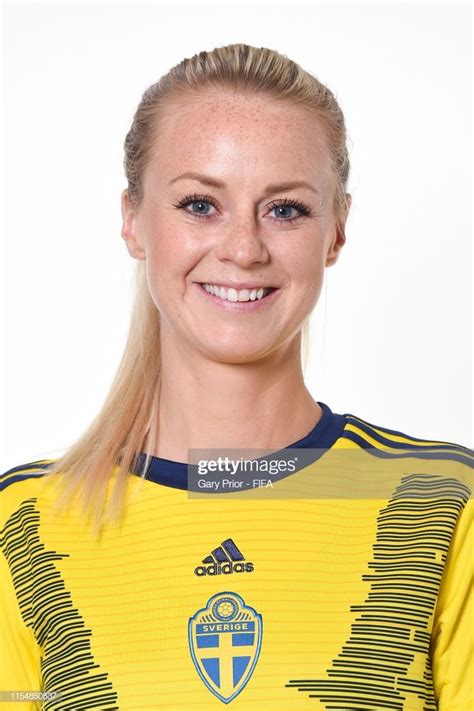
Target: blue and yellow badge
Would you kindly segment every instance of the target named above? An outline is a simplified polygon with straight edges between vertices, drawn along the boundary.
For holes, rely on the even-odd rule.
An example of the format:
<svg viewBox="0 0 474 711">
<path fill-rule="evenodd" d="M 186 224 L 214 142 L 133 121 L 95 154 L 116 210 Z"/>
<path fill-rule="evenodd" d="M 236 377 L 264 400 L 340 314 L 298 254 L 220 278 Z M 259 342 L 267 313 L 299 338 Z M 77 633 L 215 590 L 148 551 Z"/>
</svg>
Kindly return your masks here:
<svg viewBox="0 0 474 711">
<path fill-rule="evenodd" d="M 211 597 L 204 608 L 199 609 L 189 620 L 189 643 L 192 659 L 200 676 L 210 691 L 222 701 L 227 704 L 240 693 L 248 682 L 258 660 L 262 638 L 262 616 L 251 607 L 247 606 L 238 594 L 231 592 L 221 592 Z"/>
</svg>

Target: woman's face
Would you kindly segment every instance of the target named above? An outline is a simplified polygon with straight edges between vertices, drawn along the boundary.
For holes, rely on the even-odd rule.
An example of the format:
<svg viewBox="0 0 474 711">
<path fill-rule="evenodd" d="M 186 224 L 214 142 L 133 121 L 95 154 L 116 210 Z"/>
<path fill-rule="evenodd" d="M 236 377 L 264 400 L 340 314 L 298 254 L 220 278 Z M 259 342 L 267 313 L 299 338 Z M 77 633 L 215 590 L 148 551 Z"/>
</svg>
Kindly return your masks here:
<svg viewBox="0 0 474 711">
<path fill-rule="evenodd" d="M 144 174 L 144 198 L 137 211 L 130 206 L 126 190 L 122 195 L 123 235 L 131 256 L 145 260 L 150 293 L 161 315 L 162 339 L 169 339 L 166 346 L 191 348 L 213 360 L 238 363 L 254 361 L 289 345 L 316 304 L 321 290 L 325 267 L 334 263 L 346 238 L 337 233 L 332 209 L 334 188 L 326 145 L 316 121 L 304 109 L 262 96 L 244 96 L 209 90 L 198 99 L 183 98 L 168 105 L 156 136 L 153 155 Z"/>
</svg>

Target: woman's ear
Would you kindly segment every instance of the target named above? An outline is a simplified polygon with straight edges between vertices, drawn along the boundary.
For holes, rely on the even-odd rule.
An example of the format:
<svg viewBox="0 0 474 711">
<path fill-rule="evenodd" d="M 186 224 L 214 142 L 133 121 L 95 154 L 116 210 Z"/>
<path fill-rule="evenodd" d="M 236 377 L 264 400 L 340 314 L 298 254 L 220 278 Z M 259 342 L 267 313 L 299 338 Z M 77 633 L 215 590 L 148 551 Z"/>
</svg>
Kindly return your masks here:
<svg viewBox="0 0 474 711">
<path fill-rule="evenodd" d="M 136 210 L 131 203 L 127 189 L 122 191 L 121 198 L 122 224 L 121 236 L 125 240 L 129 254 L 136 259 L 142 260 L 146 258 L 146 254 L 142 244 L 136 232 Z"/>
<path fill-rule="evenodd" d="M 340 252 L 346 241 L 345 230 L 345 226 L 352 200 L 351 194 L 346 193 L 346 208 L 342 223 L 340 227 L 335 229 L 335 235 L 330 245 L 327 253 L 325 266 L 328 267 L 333 265 L 337 261 Z"/>
</svg>

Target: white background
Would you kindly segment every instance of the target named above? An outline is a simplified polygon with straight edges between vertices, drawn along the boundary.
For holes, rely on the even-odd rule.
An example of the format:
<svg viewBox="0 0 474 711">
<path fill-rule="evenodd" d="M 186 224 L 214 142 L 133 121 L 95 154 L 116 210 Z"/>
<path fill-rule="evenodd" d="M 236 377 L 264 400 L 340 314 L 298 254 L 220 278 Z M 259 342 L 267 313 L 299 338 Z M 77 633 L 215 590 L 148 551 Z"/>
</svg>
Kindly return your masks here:
<svg viewBox="0 0 474 711">
<path fill-rule="evenodd" d="M 326 270 L 325 284 L 313 318 L 307 382 L 313 396 L 339 413 L 352 413 L 372 423 L 419 437 L 471 445 L 471 167 L 471 4 L 441 3 L 181 3 L 3 3 L 3 229 L 1 287 L 1 470 L 60 454 L 76 440 L 100 409 L 119 363 L 128 329 L 133 261 L 121 237 L 120 192 L 126 185 L 122 164 L 124 139 L 143 90 L 184 57 L 236 41 L 273 48 L 295 60 L 332 89 L 346 116 L 352 167 L 349 190 L 354 199 L 346 229 L 347 242 L 336 265 Z"/>
</svg>

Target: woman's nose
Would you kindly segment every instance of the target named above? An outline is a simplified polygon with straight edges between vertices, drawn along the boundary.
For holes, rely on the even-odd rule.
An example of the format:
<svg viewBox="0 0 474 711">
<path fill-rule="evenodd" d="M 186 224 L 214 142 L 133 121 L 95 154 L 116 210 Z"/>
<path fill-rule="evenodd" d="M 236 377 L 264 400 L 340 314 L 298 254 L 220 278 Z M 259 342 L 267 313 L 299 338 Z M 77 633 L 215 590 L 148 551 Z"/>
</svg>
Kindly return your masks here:
<svg viewBox="0 0 474 711">
<path fill-rule="evenodd" d="M 265 242 L 262 238 L 262 229 L 255 217 L 248 215 L 229 220 L 228 224 L 222 226 L 222 230 L 218 238 L 216 250 L 216 256 L 221 260 L 230 259 L 240 266 L 247 267 L 255 263 L 266 263 L 269 259 L 269 253 Z"/>
</svg>

